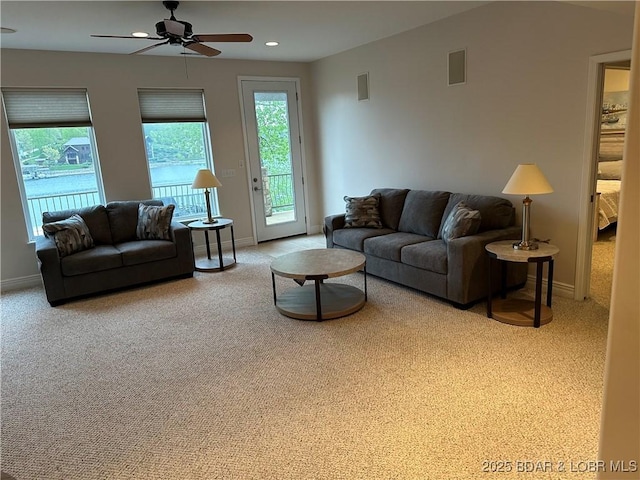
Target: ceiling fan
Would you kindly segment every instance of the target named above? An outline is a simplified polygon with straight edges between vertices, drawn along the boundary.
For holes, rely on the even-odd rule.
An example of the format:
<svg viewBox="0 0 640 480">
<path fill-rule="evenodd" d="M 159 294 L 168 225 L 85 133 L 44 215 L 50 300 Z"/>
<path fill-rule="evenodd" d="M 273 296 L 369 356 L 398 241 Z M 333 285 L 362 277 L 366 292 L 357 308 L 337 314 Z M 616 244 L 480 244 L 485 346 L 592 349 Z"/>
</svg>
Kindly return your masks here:
<svg viewBox="0 0 640 480">
<path fill-rule="evenodd" d="M 156 23 L 156 31 L 157 37 L 121 36 L 117 35 L 91 35 L 91 37 L 108 38 L 118 38 L 152 40 L 165 40 L 133 52 L 130 54 L 137 54 L 145 52 L 162 45 L 180 45 L 201 55 L 212 57 L 220 54 L 221 51 L 203 44 L 202 42 L 251 42 L 254 38 L 248 34 L 193 34 L 192 29 L 192 24 L 188 22 L 175 19 L 174 13 L 180 2 L 178 1 L 162 1 L 163 5 L 171 12 L 171 18 Z"/>
</svg>

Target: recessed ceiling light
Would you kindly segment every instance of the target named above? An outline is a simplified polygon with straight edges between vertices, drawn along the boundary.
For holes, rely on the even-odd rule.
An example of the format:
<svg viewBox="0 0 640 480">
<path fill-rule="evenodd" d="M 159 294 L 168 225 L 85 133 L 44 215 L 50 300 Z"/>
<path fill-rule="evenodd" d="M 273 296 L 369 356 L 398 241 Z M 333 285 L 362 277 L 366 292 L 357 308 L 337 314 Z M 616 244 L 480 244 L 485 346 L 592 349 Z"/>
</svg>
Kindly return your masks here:
<svg viewBox="0 0 640 480">
<path fill-rule="evenodd" d="M 265 45 L 270 47 L 274 47 L 279 45 L 279 42 L 275 41 L 269 41 L 265 43 Z"/>
<path fill-rule="evenodd" d="M 149 36 L 149 34 L 145 32 L 132 32 L 132 36 L 140 38 L 145 38 Z"/>
<path fill-rule="evenodd" d="M 16 33 L 16 30 L 11 28 L 1 27 L 0 28 L 0 32 L 4 34 L 7 34 Z"/>
</svg>

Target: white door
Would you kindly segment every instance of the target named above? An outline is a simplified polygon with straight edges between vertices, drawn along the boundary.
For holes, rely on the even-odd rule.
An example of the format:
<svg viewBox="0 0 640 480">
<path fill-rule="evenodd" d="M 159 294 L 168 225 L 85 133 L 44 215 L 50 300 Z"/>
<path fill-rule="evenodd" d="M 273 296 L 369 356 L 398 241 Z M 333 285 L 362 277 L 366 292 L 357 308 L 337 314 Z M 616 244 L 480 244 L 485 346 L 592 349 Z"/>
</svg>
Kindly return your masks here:
<svg viewBox="0 0 640 480">
<path fill-rule="evenodd" d="M 296 81 L 271 81 L 241 80 L 241 89 L 243 105 L 245 137 L 247 145 L 253 211 L 258 242 L 306 233 L 306 226 L 303 184 L 300 127 L 299 129 Z"/>
</svg>

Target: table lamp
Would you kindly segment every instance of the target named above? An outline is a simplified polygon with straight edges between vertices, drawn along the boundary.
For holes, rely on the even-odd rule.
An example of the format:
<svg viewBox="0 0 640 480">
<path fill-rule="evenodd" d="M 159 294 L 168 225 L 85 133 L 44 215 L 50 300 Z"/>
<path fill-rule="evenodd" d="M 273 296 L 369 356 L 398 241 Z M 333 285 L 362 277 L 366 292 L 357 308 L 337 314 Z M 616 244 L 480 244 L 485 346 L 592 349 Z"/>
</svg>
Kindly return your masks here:
<svg viewBox="0 0 640 480">
<path fill-rule="evenodd" d="M 524 250 L 534 250 L 538 249 L 538 243 L 529 240 L 530 216 L 530 205 L 532 201 L 528 196 L 535 194 L 545 194 L 552 193 L 553 189 L 541 171 L 536 164 L 519 164 L 501 193 L 510 194 L 525 195 L 523 202 L 522 236 L 521 241 L 513 244 L 513 249 Z"/>
<path fill-rule="evenodd" d="M 207 218 L 201 221 L 206 224 L 212 224 L 217 222 L 217 219 L 212 218 L 210 202 L 210 193 L 209 188 L 214 188 L 219 187 L 222 185 L 213 173 L 208 169 L 199 169 L 191 187 L 197 189 L 205 188 L 205 194 L 207 213 Z"/>
</svg>

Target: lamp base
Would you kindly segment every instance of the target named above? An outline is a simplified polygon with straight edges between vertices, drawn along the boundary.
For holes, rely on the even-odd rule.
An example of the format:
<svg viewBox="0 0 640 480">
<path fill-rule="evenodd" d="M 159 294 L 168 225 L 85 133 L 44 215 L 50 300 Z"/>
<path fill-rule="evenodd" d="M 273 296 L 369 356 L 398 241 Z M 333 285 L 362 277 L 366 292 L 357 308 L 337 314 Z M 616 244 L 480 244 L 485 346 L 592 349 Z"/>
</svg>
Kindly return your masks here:
<svg viewBox="0 0 640 480">
<path fill-rule="evenodd" d="M 538 244 L 533 242 L 517 242 L 513 244 L 513 248 L 517 250 L 526 250 L 524 251 L 531 250 L 537 250 L 538 248 Z"/>
<path fill-rule="evenodd" d="M 202 222 L 204 224 L 213 224 L 218 222 L 218 220 L 214 218 L 209 218 L 207 219 L 203 219 Z"/>
</svg>

